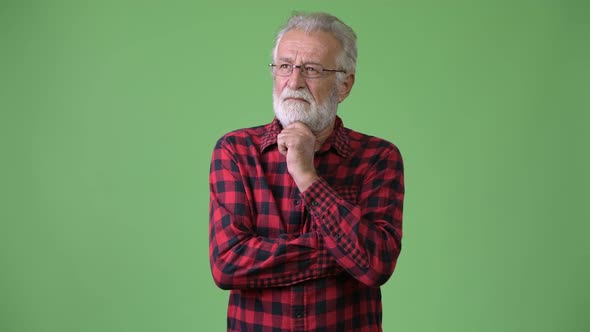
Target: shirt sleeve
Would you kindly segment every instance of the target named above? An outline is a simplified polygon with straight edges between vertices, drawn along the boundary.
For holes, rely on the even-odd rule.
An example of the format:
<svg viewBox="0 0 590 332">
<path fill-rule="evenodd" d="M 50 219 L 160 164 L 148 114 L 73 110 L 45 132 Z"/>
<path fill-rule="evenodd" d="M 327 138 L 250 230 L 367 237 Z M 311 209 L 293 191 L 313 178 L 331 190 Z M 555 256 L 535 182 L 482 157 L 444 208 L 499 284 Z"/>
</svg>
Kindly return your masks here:
<svg viewBox="0 0 590 332">
<path fill-rule="evenodd" d="M 327 251 L 323 239 L 314 232 L 298 235 L 286 234 L 276 238 L 258 236 L 256 232 L 255 217 L 250 214 L 251 196 L 246 189 L 249 180 L 242 175 L 231 148 L 218 143 L 213 153 L 210 172 L 210 207 L 209 242 L 211 270 L 215 282 L 221 289 L 237 289 L 287 286 L 303 281 L 337 274 L 343 271 Z"/>
<path fill-rule="evenodd" d="M 314 182 L 305 192 L 301 194 L 316 226 L 322 237 L 328 250 L 342 268 L 359 281 L 369 286 L 379 286 L 385 283 L 393 273 L 401 248 L 403 199 L 404 195 L 403 164 L 399 150 L 395 148 L 377 161 L 364 177 L 362 186 L 358 191 L 358 201 L 354 203 L 346 200 L 322 178 Z"/>
</svg>

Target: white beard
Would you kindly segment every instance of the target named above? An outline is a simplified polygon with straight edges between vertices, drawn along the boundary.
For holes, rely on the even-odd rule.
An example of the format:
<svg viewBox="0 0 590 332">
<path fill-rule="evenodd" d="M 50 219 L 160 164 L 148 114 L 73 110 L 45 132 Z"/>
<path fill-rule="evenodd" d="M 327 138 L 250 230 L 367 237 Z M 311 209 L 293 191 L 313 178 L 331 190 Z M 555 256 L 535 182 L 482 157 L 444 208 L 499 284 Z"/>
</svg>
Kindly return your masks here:
<svg viewBox="0 0 590 332">
<path fill-rule="evenodd" d="M 308 89 L 300 90 L 295 90 L 285 87 L 279 97 L 273 91 L 273 103 L 275 115 L 284 128 L 295 122 L 301 122 L 307 125 L 313 133 L 317 133 L 329 126 L 332 125 L 335 119 L 338 103 L 338 94 L 335 87 L 331 96 L 322 104 L 318 105 L 311 94 Z M 285 101 L 286 98 L 300 98 L 305 100 L 309 103 L 298 101 Z"/>
</svg>

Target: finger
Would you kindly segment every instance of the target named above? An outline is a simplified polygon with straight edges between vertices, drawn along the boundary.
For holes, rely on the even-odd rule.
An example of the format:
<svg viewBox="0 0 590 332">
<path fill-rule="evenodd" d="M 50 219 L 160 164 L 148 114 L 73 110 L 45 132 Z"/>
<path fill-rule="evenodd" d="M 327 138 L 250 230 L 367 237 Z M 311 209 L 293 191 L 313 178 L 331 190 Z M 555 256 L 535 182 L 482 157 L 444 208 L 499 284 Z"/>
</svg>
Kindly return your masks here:
<svg viewBox="0 0 590 332">
<path fill-rule="evenodd" d="M 306 124 L 300 121 L 296 121 L 288 125 L 286 128 L 309 128 Z"/>
<path fill-rule="evenodd" d="M 286 135 L 280 134 L 277 137 L 277 145 L 280 153 L 284 155 L 286 155 L 288 148 L 285 141 L 284 136 Z"/>
<path fill-rule="evenodd" d="M 281 154 L 285 155 L 287 153 L 288 149 L 287 145 L 283 143 L 278 145 L 279 151 Z"/>
<path fill-rule="evenodd" d="M 301 122 L 293 122 L 284 129 L 287 129 L 294 130 L 302 132 L 310 133 L 311 134 L 312 132 L 310 128 L 305 124 Z"/>
</svg>

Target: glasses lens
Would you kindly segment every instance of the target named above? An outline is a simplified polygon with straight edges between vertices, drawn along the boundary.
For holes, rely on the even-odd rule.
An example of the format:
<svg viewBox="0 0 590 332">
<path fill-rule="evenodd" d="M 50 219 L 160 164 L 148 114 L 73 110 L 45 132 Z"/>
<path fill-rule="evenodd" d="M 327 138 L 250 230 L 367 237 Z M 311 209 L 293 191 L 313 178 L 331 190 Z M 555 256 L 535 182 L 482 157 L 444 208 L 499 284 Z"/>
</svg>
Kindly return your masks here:
<svg viewBox="0 0 590 332">
<path fill-rule="evenodd" d="M 278 63 L 273 67 L 274 69 L 275 74 L 281 76 L 289 76 L 292 72 L 293 68 L 291 64 L 285 63 Z"/>
<path fill-rule="evenodd" d="M 323 71 L 323 67 L 317 64 L 303 64 L 302 67 L 302 73 L 304 77 L 312 78 L 316 78 L 320 77 Z"/>
<path fill-rule="evenodd" d="M 303 64 L 299 66 L 295 66 L 289 63 L 279 63 L 275 64 L 271 64 L 270 66 L 273 74 L 279 76 L 290 76 L 295 68 L 295 70 L 299 70 L 302 76 L 308 78 L 318 78 L 322 76 L 324 70 L 322 66 L 318 64 Z"/>
</svg>

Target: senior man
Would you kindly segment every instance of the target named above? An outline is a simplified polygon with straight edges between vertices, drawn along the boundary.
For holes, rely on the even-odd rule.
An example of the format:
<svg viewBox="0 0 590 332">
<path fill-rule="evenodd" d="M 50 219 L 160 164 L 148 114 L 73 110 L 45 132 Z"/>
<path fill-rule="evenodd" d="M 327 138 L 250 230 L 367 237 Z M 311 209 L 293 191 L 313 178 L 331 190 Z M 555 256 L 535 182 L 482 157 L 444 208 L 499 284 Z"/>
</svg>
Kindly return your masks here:
<svg viewBox="0 0 590 332">
<path fill-rule="evenodd" d="M 294 14 L 277 36 L 270 68 L 274 77 L 273 100 L 275 118 L 270 124 L 233 131 L 223 136 L 214 147 L 210 172 L 210 260 L 213 279 L 220 288 L 230 290 L 227 323 L 227 331 L 382 331 L 382 308 L 380 287 L 392 276 L 401 247 L 404 187 L 402 159 L 398 149 L 392 143 L 348 129 L 336 114 L 338 104 L 347 98 L 354 84 L 357 53 L 355 32 L 336 17 L 322 13 Z"/>
</svg>

